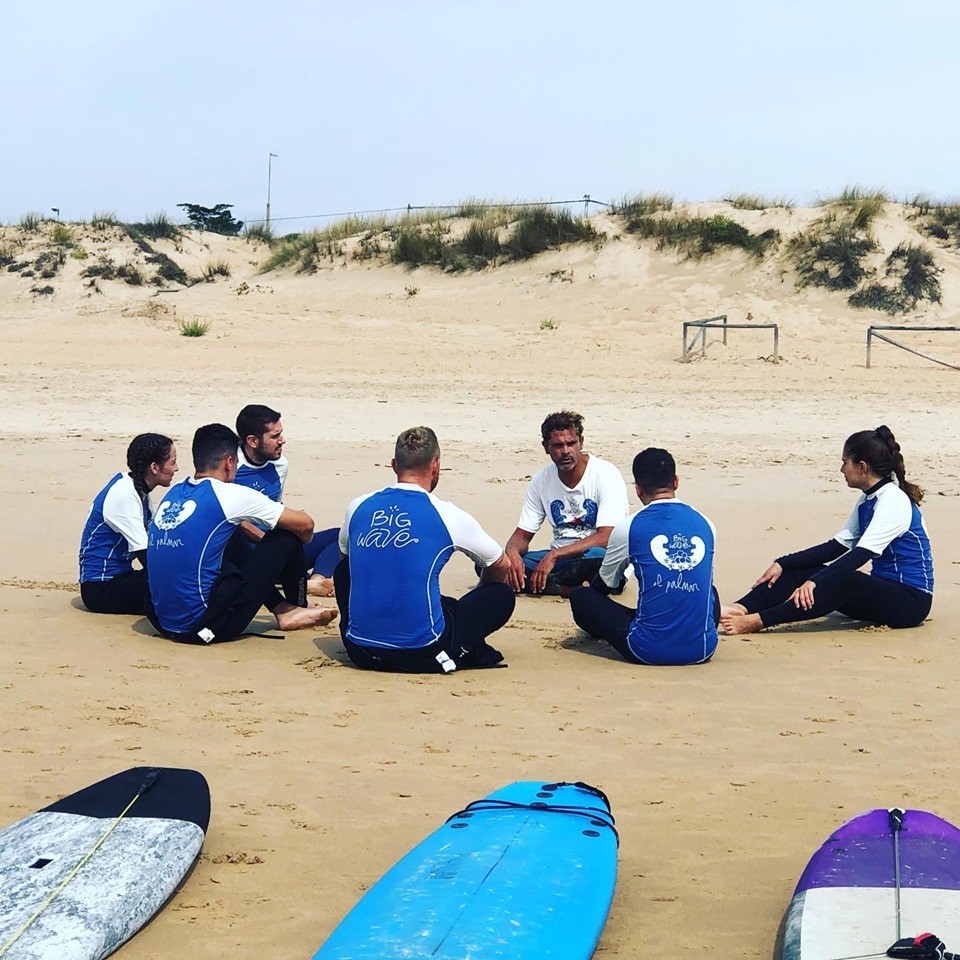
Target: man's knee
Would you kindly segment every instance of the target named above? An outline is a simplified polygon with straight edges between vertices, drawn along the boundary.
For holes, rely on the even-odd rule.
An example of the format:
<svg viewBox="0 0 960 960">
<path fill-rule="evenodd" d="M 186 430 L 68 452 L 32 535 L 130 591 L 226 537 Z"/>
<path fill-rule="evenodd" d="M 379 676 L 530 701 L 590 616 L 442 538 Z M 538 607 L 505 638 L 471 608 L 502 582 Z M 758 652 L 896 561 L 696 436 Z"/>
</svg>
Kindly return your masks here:
<svg viewBox="0 0 960 960">
<path fill-rule="evenodd" d="M 586 605 L 589 603 L 591 587 L 587 586 L 577 586 L 572 589 L 569 596 L 569 601 L 574 620 L 578 623 L 580 622 L 579 617 L 582 613 Z"/>
</svg>

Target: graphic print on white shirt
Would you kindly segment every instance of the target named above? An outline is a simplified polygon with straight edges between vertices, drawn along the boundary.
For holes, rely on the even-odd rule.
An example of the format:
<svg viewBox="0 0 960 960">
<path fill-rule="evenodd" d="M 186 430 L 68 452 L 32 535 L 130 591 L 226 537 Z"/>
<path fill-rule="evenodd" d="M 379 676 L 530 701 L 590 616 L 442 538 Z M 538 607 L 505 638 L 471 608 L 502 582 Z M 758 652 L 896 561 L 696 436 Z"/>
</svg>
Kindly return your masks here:
<svg viewBox="0 0 960 960">
<path fill-rule="evenodd" d="M 535 474 L 528 484 L 520 517 L 517 528 L 535 534 L 549 516 L 553 531 L 552 548 L 561 547 L 592 535 L 601 527 L 612 527 L 626 516 L 628 509 L 626 487 L 619 471 L 614 465 L 595 456 L 590 456 L 583 477 L 575 487 L 569 489 L 560 479 L 556 466 L 552 462 Z"/>
</svg>

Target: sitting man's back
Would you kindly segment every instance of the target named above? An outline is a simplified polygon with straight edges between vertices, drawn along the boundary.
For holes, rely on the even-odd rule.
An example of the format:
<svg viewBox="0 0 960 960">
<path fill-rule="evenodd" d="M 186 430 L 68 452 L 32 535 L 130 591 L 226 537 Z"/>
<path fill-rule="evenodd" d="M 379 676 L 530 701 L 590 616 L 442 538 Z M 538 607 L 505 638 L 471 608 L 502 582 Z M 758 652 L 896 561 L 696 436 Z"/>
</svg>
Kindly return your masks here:
<svg viewBox="0 0 960 960">
<path fill-rule="evenodd" d="M 500 547 L 467 512 L 432 495 L 439 476 L 439 446 L 432 430 L 421 426 L 404 432 L 398 439 L 393 466 L 399 480 L 396 484 L 360 497 L 351 502 L 341 529 L 340 548 L 346 559 L 337 567 L 334 578 L 342 616 L 341 629 L 347 651 L 354 663 L 364 668 L 416 672 L 449 672 L 459 667 L 493 666 L 503 657 L 486 643 L 486 637 L 508 620 L 514 605 L 513 591 L 504 583 L 508 564 Z M 485 568 L 481 585 L 459 600 L 440 595 L 439 575 L 443 567 L 458 549 Z"/>
<path fill-rule="evenodd" d="M 571 608 L 576 623 L 593 636 L 606 640 L 631 662 L 661 665 L 703 664 L 713 656 L 718 640 L 719 601 L 712 583 L 715 531 L 712 521 L 674 496 L 678 485 L 674 460 L 666 450 L 649 448 L 636 456 L 632 470 L 643 507 L 616 526 L 611 534 L 602 567 L 590 586 L 576 589 L 571 595 Z M 621 585 L 627 564 L 634 566 L 639 590 L 636 612 L 610 599 L 607 594 Z"/>
</svg>

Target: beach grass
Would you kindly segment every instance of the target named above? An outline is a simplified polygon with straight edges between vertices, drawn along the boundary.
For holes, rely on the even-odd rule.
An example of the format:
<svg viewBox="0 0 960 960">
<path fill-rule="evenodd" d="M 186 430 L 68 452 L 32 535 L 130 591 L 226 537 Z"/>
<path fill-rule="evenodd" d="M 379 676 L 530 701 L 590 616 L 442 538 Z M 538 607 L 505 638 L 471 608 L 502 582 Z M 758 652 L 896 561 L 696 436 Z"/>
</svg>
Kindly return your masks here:
<svg viewBox="0 0 960 960">
<path fill-rule="evenodd" d="M 40 225 L 43 221 L 43 217 L 41 213 L 34 211 L 29 211 L 21 216 L 19 223 L 20 228 L 26 232 L 34 232 L 38 230 Z"/>
<path fill-rule="evenodd" d="M 275 235 L 271 227 L 263 221 L 258 223 L 248 223 L 244 228 L 242 236 L 249 241 L 256 241 L 265 243 L 269 245 L 273 243 Z"/>
<path fill-rule="evenodd" d="M 119 226 L 119 221 L 115 213 L 111 211 L 100 211 L 93 214 L 90 221 L 90 226 L 95 230 L 102 231 L 110 227 Z"/>
<path fill-rule="evenodd" d="M 218 276 L 227 277 L 231 277 L 231 268 L 228 262 L 222 259 L 214 261 L 210 261 L 206 264 L 201 273 L 202 279 L 206 282 L 213 282 Z"/>
<path fill-rule="evenodd" d="M 161 286 L 166 282 L 188 286 L 192 283 L 190 278 L 182 267 L 164 253 L 154 251 L 146 255 L 145 259 L 147 263 L 153 265 L 157 268 L 157 272 L 150 282 L 155 285 Z"/>
<path fill-rule="evenodd" d="M 642 217 L 646 217 L 661 211 L 672 211 L 675 201 L 671 195 L 660 193 L 642 194 L 625 195 L 618 201 L 613 203 L 611 208 L 613 213 L 628 220 L 634 220 Z"/>
<path fill-rule="evenodd" d="M 792 210 L 795 205 L 792 201 L 782 197 L 769 198 L 759 195 L 742 193 L 725 199 L 735 209 L 758 211 L 776 208 Z"/>
<path fill-rule="evenodd" d="M 209 320 L 200 320 L 195 318 L 187 320 L 180 320 L 178 323 L 178 329 L 181 336 L 193 338 L 202 337 L 209 331 L 211 324 Z"/>
<path fill-rule="evenodd" d="M 829 217 L 813 226 L 811 230 L 793 237 L 790 242 L 790 252 L 798 270 L 797 287 L 817 286 L 832 290 L 854 290 L 869 274 L 866 257 L 878 249 L 876 241 L 853 222 Z"/>
<path fill-rule="evenodd" d="M 184 234 L 182 228 L 172 222 L 163 210 L 147 216 L 143 221 L 127 225 L 139 234 L 152 240 L 163 239 L 177 240 Z"/>
<path fill-rule="evenodd" d="M 940 203 L 927 200 L 921 203 L 914 201 L 915 217 L 919 222 L 919 229 L 924 233 L 938 240 L 960 244 L 960 204 L 949 202 Z"/>
<path fill-rule="evenodd" d="M 848 223 L 856 230 L 866 230 L 883 211 L 890 198 L 883 190 L 868 190 L 855 186 L 848 186 L 837 196 L 820 200 L 820 205 L 841 213 Z"/>
<path fill-rule="evenodd" d="M 671 246 L 691 258 L 698 259 L 710 255 L 722 248 L 739 248 L 759 259 L 779 241 L 780 235 L 778 231 L 771 229 L 756 234 L 730 217 L 720 214 L 705 218 L 683 214 L 677 214 L 667 217 L 643 216 L 629 219 L 625 225 L 627 232 L 634 233 L 643 238 L 656 239 L 658 251 Z"/>
<path fill-rule="evenodd" d="M 516 261 L 528 259 L 547 250 L 574 243 L 601 241 L 602 237 L 587 219 L 575 217 L 566 210 L 555 210 L 545 207 L 535 207 L 523 211 L 504 244 L 504 251 L 507 258 Z"/>
<path fill-rule="evenodd" d="M 140 286 L 144 284 L 145 279 L 143 273 L 137 265 L 129 262 L 116 267 L 116 278 L 124 280 L 128 284 L 134 286 Z"/>
<path fill-rule="evenodd" d="M 51 232 L 50 238 L 52 243 L 58 246 L 67 247 L 73 247 L 76 243 L 76 235 L 69 225 L 61 223 L 55 223 Z"/>
</svg>

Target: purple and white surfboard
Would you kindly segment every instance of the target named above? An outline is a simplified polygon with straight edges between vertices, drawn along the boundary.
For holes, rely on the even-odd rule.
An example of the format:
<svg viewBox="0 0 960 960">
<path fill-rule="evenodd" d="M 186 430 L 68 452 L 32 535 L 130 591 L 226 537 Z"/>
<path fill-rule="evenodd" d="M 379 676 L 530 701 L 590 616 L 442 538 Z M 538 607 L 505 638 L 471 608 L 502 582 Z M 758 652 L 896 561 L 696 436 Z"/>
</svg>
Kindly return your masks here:
<svg viewBox="0 0 960 960">
<path fill-rule="evenodd" d="M 784 921 L 781 960 L 842 960 L 853 957 L 883 957 L 894 941 L 932 931 L 953 951 L 960 950 L 960 829 L 927 811 L 877 809 L 857 817 L 840 827 L 811 858 L 799 881 Z"/>
</svg>

